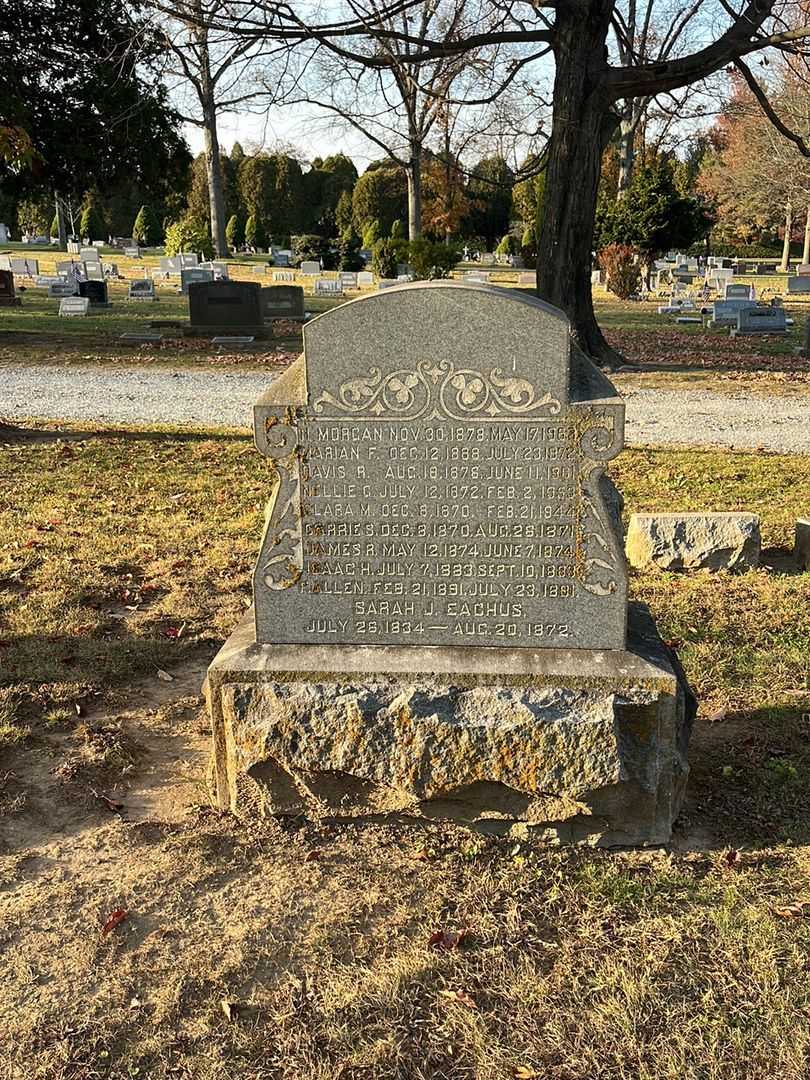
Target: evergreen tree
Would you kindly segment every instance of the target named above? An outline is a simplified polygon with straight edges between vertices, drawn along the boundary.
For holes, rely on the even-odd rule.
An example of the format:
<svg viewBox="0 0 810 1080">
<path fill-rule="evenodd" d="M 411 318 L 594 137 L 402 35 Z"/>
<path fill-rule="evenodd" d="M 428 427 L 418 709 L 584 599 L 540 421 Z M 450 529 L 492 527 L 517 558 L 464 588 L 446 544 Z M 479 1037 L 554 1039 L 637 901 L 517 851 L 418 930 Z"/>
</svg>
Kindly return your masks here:
<svg viewBox="0 0 810 1080">
<path fill-rule="evenodd" d="M 100 212 L 97 207 L 93 197 L 88 197 L 80 218 L 80 234 L 82 238 L 86 238 L 92 241 L 105 239 L 106 233 L 105 224 Z"/>
<path fill-rule="evenodd" d="M 375 166 L 373 163 L 358 180 L 353 191 L 353 221 L 356 231 L 363 234 L 368 223 L 377 219 L 380 225 L 380 235 L 388 235 L 393 221 L 407 218 L 407 185 L 405 175 L 401 168 L 391 166 L 389 161 Z"/>
<path fill-rule="evenodd" d="M 649 267 L 658 256 L 673 248 L 688 248 L 706 235 L 711 225 L 711 219 L 702 203 L 698 199 L 682 196 L 675 185 L 671 162 L 659 159 L 636 169 L 630 186 L 624 195 L 616 201 L 603 201 L 598 207 L 595 236 L 596 251 L 613 244 L 628 245 L 639 253 L 644 263 Z"/>
<path fill-rule="evenodd" d="M 230 251 L 234 252 L 242 246 L 245 240 L 245 231 L 243 227 L 242 220 L 238 214 L 233 214 L 228 221 L 226 228 L 226 240 Z"/>
<path fill-rule="evenodd" d="M 380 237 L 381 229 L 379 220 L 375 219 L 367 223 L 363 231 L 362 237 L 363 247 L 367 249 L 372 249 L 377 241 Z"/>
<path fill-rule="evenodd" d="M 512 191 L 514 183 L 514 174 L 502 156 L 496 155 L 482 160 L 474 165 L 470 173 L 469 192 L 471 200 L 471 209 L 465 224 L 465 231 L 472 235 L 484 236 L 491 251 L 497 239 L 508 230 L 512 211 Z"/>
<path fill-rule="evenodd" d="M 58 238 L 59 233 L 58 224 L 58 217 L 55 213 L 50 226 L 50 230 L 49 234 L 51 238 Z"/>
<path fill-rule="evenodd" d="M 141 205 L 132 228 L 132 237 L 135 242 L 144 246 L 155 246 L 160 242 L 161 230 L 157 217 L 151 207 L 147 205 Z"/>
<path fill-rule="evenodd" d="M 339 269 L 350 272 L 356 272 L 364 269 L 364 260 L 360 255 L 361 241 L 350 224 L 341 235 Z"/>
<path fill-rule="evenodd" d="M 396 219 L 392 223 L 389 236 L 393 239 L 400 239 L 404 238 L 404 227 L 402 222 L 400 219 Z"/>
<path fill-rule="evenodd" d="M 165 250 L 167 255 L 172 256 L 182 252 L 195 252 L 207 259 L 213 259 L 213 246 L 209 235 L 194 222 L 187 218 L 169 226 L 166 230 L 165 239 Z"/>
<path fill-rule="evenodd" d="M 344 189 L 341 193 L 335 209 L 335 222 L 338 233 L 342 238 L 348 228 L 352 227 L 352 196 L 350 190 Z"/>
<path fill-rule="evenodd" d="M 268 243 L 266 230 L 262 218 L 255 214 L 251 214 L 248 218 L 245 227 L 245 243 L 254 250 L 260 248 L 266 248 Z"/>
</svg>

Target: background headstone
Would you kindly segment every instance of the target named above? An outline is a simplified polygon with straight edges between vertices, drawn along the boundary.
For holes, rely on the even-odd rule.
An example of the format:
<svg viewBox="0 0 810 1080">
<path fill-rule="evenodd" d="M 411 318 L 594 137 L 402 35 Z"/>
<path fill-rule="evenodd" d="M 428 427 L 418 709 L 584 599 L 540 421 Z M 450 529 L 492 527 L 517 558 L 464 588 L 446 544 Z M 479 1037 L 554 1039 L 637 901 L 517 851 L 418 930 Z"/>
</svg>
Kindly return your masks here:
<svg viewBox="0 0 810 1080">
<path fill-rule="evenodd" d="M 153 301 L 157 299 L 154 282 L 150 279 L 134 279 L 130 280 L 128 288 L 128 300 L 134 300 Z"/>
<path fill-rule="evenodd" d="M 188 291 L 191 325 L 195 327 L 260 327 L 263 323 L 261 304 L 261 287 L 258 283 L 235 281 L 219 281 L 201 282 L 190 283 Z"/>
<path fill-rule="evenodd" d="M 90 302 L 87 297 L 77 296 L 61 298 L 60 302 L 58 314 L 63 317 L 70 316 L 86 316 L 89 310 Z"/>
<path fill-rule="evenodd" d="M 91 306 L 108 306 L 108 288 L 106 280 L 101 280 L 89 279 L 78 283 L 79 296 L 87 298 Z"/>
<path fill-rule="evenodd" d="M 732 336 L 741 336 L 763 334 L 787 334 L 787 327 L 785 310 L 780 306 L 756 306 L 749 308 L 744 308 L 738 312 L 736 325 L 732 330 Z"/>
<path fill-rule="evenodd" d="M 265 321 L 276 319 L 286 319 L 303 320 L 305 316 L 305 309 L 304 290 L 301 286 L 279 284 L 262 288 L 261 293 L 262 314 Z"/>
<path fill-rule="evenodd" d="M 18 306 L 20 303 L 20 298 L 16 297 L 13 272 L 7 269 L 0 269 L 0 306 Z"/>
<path fill-rule="evenodd" d="M 209 282 L 214 281 L 214 274 L 213 270 L 196 266 L 194 267 L 182 268 L 180 272 L 181 282 L 181 291 L 184 295 L 188 295 L 188 288 L 191 283 L 202 282 Z"/>
</svg>

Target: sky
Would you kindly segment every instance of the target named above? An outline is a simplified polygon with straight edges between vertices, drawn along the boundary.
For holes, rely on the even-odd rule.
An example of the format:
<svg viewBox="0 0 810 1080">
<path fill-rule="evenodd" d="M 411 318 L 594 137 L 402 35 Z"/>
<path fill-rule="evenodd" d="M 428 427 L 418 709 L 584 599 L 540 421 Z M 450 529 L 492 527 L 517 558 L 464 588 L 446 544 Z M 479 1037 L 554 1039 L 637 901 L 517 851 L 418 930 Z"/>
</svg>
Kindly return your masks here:
<svg viewBox="0 0 810 1080">
<path fill-rule="evenodd" d="M 271 150 L 279 143 L 290 144 L 298 150 L 305 161 L 343 151 L 352 159 L 361 174 L 369 162 L 380 157 L 380 150 L 364 139 L 356 131 L 343 129 L 335 124 L 334 119 L 315 110 L 300 106 L 283 108 L 271 108 L 265 115 L 231 114 L 222 116 L 218 123 L 220 144 L 224 153 L 229 153 L 234 141 L 239 141 L 245 150 L 264 148 Z M 204 147 L 203 133 L 201 128 L 186 123 L 184 133 L 193 154 L 199 153 Z"/>
</svg>

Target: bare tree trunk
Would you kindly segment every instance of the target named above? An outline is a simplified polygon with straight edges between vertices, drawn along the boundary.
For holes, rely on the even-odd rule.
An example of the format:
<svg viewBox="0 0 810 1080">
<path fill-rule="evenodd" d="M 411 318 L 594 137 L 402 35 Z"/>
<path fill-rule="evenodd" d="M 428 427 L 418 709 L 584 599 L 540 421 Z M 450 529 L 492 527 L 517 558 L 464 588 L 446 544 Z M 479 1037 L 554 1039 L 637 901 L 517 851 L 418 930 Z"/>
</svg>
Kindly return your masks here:
<svg viewBox="0 0 810 1080">
<path fill-rule="evenodd" d="M 412 143 L 410 160 L 406 170 L 408 193 L 408 237 L 410 241 L 422 238 L 422 187 L 421 164 L 421 146 Z"/>
<path fill-rule="evenodd" d="M 806 211 L 806 218 L 802 263 L 806 265 L 810 260 L 810 205 Z"/>
<path fill-rule="evenodd" d="M 593 233 L 602 155 L 620 118 L 606 106 L 603 94 L 589 74 L 604 63 L 605 43 L 612 4 L 609 0 L 583 0 L 558 7 L 554 112 L 537 261 L 538 296 L 567 313 L 577 342 L 586 354 L 604 366 L 613 367 L 625 362 L 605 341 L 594 314 L 590 277 Z"/>
<path fill-rule="evenodd" d="M 621 120 L 620 131 L 618 193 L 620 197 L 625 194 L 631 183 L 635 161 L 635 125 L 633 123 L 632 104 Z"/>
<path fill-rule="evenodd" d="M 225 235 L 225 216 L 221 160 L 216 121 L 216 111 L 212 103 L 205 111 L 205 141 L 206 163 L 209 197 L 211 236 L 217 258 L 225 258 L 228 254 L 227 243 Z"/>
<path fill-rule="evenodd" d="M 205 140 L 206 165 L 209 199 L 210 231 L 215 254 L 219 258 L 226 258 L 228 253 L 225 232 L 225 217 L 221 161 L 217 127 L 217 113 L 215 99 L 215 88 L 212 81 L 207 27 L 201 25 L 197 31 L 197 41 L 200 71 L 199 96 L 203 114 L 203 125 Z"/>
<path fill-rule="evenodd" d="M 788 201 L 785 211 L 785 227 L 782 260 L 779 268 L 784 272 L 787 272 L 789 268 L 790 254 L 790 246 L 793 218 L 793 211 L 792 204 Z"/>
<path fill-rule="evenodd" d="M 55 210 L 57 222 L 59 248 L 63 250 L 67 249 L 67 228 L 65 218 L 63 202 L 58 193 L 54 191 Z"/>
</svg>

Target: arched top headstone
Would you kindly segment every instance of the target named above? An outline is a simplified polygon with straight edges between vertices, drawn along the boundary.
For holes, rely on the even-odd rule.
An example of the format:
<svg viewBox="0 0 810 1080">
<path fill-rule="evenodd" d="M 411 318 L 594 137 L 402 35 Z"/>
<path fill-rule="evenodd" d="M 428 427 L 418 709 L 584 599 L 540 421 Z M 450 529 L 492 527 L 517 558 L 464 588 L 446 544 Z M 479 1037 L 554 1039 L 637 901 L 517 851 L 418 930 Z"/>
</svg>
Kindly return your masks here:
<svg viewBox="0 0 810 1080">
<path fill-rule="evenodd" d="M 420 368 L 427 362 L 441 363 L 451 379 L 456 372 L 467 372 L 470 378 L 480 378 L 491 394 L 497 394 L 498 386 L 490 377 L 523 381 L 532 388 L 532 398 L 540 399 L 547 394 L 561 402 L 567 402 L 570 358 L 569 323 L 563 313 L 540 300 L 517 291 L 483 284 L 440 281 L 394 286 L 379 293 L 355 299 L 316 318 L 304 327 L 304 349 L 307 362 L 307 382 L 311 392 L 340 393 L 341 380 L 373 379 L 378 371 L 381 383 L 395 372 L 412 373 L 421 381 Z M 516 382 L 509 383 L 515 393 Z"/>
<path fill-rule="evenodd" d="M 254 415 L 257 447 L 276 464 L 276 480 L 254 583 L 257 642 L 451 645 L 620 650 L 625 645 L 626 579 L 615 491 L 603 478 L 604 464 L 622 449 L 624 406 L 609 382 L 573 347 L 565 314 L 535 298 L 494 286 L 443 281 L 399 286 L 336 307 L 305 326 L 303 355 L 257 404 Z"/>
</svg>

